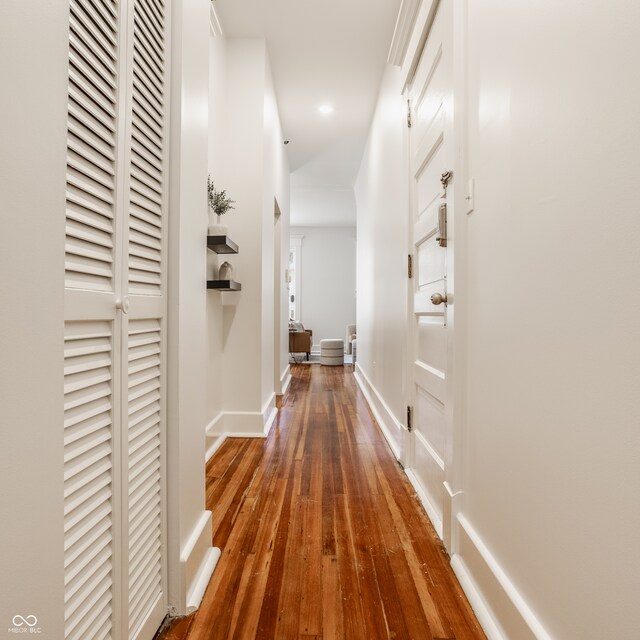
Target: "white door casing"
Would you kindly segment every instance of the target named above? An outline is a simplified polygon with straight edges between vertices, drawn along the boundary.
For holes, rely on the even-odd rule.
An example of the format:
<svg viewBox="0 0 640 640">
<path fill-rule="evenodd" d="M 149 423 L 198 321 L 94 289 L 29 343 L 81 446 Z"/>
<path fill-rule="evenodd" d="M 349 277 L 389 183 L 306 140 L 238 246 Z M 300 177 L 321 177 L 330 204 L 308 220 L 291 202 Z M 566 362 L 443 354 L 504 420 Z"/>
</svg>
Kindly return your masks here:
<svg viewBox="0 0 640 640">
<path fill-rule="evenodd" d="M 411 214 L 410 223 L 410 253 L 413 257 L 413 276 L 410 281 L 409 304 L 410 343 L 409 352 L 409 403 L 412 407 L 412 431 L 408 437 L 407 473 L 418 489 L 426 509 L 438 533 L 449 547 L 450 515 L 450 494 L 445 488 L 449 470 L 453 437 L 451 402 L 451 368 L 453 353 L 453 319 L 450 309 L 453 299 L 448 283 L 452 275 L 453 255 L 452 221 L 453 215 L 452 181 L 444 190 L 441 178 L 445 172 L 454 172 L 455 157 L 453 139 L 453 1 L 440 0 L 427 39 L 405 95 L 410 105 L 409 153 Z M 439 243 L 439 211 L 442 204 L 447 206 L 447 247 Z M 436 293 L 448 301 L 435 305 L 431 298 Z"/>
<path fill-rule="evenodd" d="M 65 640 L 103 638 L 145 640 L 152 638 L 166 613 L 165 474 L 166 233 L 167 91 L 167 17 L 162 3 L 145 0 L 71 0 L 67 179 L 65 329 Z"/>
</svg>

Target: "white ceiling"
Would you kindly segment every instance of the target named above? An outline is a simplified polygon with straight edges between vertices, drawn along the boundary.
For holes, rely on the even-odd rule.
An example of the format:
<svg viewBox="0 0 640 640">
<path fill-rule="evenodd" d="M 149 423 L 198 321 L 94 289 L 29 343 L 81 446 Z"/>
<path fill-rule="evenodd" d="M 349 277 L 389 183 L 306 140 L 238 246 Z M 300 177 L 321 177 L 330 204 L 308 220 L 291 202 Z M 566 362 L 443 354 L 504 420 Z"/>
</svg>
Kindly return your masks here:
<svg viewBox="0 0 640 640">
<path fill-rule="evenodd" d="M 291 171 L 291 224 L 296 226 L 355 225 L 355 203 L 353 189 L 365 143 L 401 0 L 215 0 L 214 5 L 226 35 L 230 37 L 266 37 L 283 130 Z M 336 110 L 329 116 L 320 114 L 316 107 L 330 103 Z"/>
</svg>

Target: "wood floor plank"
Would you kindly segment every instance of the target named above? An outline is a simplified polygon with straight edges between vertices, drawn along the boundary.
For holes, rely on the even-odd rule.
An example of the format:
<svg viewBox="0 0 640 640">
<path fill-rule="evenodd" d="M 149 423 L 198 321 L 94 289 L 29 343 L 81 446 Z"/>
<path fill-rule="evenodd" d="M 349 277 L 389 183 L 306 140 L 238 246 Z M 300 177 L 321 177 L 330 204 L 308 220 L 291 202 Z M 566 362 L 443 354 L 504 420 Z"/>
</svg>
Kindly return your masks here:
<svg viewBox="0 0 640 640">
<path fill-rule="evenodd" d="M 358 569 L 350 534 L 346 503 L 346 498 L 343 494 L 335 497 L 336 537 L 339 577 L 342 593 L 342 605 L 343 621 L 345 638 L 356 640 L 373 640 L 366 636 L 362 601 L 360 595 Z"/>
<path fill-rule="evenodd" d="M 298 593 L 300 600 L 299 634 L 314 635 L 321 636 L 323 632 L 322 625 L 323 615 L 322 596 L 322 571 L 323 567 L 322 556 L 322 504 L 319 494 L 303 499 L 302 548 L 303 568 L 301 589 Z"/>
<path fill-rule="evenodd" d="M 223 553 L 198 611 L 190 617 L 171 622 L 157 640 L 480 640 L 485 638 L 452 571 L 446 553 L 403 470 L 394 457 L 356 384 L 350 368 L 294 364 L 288 393 L 278 401 L 279 414 L 267 439 L 228 439 L 206 465 L 206 500 L 214 520 L 214 540 Z"/>
<path fill-rule="evenodd" d="M 323 640 L 336 640 L 344 637 L 343 624 L 343 609 L 342 605 L 343 599 L 339 575 L 338 560 L 336 556 L 323 555 L 322 562 L 322 618 Z"/>
</svg>

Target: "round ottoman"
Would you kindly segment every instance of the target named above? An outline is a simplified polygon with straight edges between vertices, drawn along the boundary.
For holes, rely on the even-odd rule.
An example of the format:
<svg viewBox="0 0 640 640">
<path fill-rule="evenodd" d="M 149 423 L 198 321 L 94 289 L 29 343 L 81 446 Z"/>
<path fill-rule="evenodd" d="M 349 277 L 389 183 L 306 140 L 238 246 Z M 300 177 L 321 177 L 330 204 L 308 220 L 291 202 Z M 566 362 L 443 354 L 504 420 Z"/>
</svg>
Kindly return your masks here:
<svg viewBox="0 0 640 640">
<path fill-rule="evenodd" d="M 344 365 L 344 340 L 340 339 L 324 339 L 320 341 L 320 364 L 323 365 L 333 366 Z"/>
</svg>

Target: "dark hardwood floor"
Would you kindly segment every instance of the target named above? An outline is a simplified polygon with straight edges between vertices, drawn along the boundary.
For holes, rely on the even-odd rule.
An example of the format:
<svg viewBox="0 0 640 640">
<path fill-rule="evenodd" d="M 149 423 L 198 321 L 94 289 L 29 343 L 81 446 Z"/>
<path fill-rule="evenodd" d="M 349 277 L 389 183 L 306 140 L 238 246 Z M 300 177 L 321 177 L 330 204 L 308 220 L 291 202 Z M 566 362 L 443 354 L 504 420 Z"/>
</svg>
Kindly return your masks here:
<svg viewBox="0 0 640 640">
<path fill-rule="evenodd" d="M 393 639 L 480 639 L 484 636 L 449 565 L 447 555 L 407 479 L 370 414 L 349 367 L 328 367 L 302 364 L 292 366 L 293 380 L 282 402 L 279 417 L 267 439 L 228 439 L 207 465 L 207 508 L 213 510 L 213 542 L 223 553 L 200 608 L 194 615 L 175 621 L 159 635 L 161 640 L 293 639 L 300 640 L 345 638 L 362 640 Z"/>
</svg>

